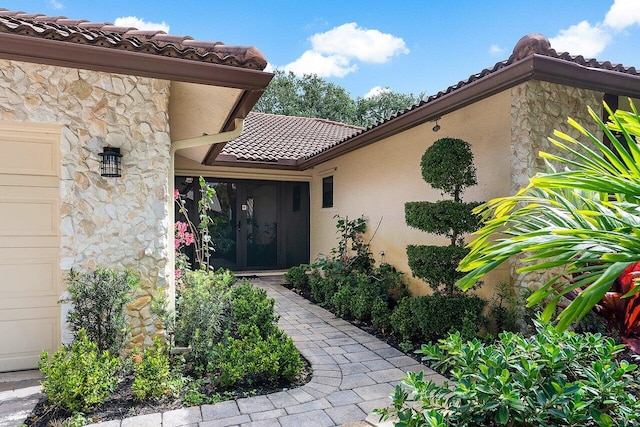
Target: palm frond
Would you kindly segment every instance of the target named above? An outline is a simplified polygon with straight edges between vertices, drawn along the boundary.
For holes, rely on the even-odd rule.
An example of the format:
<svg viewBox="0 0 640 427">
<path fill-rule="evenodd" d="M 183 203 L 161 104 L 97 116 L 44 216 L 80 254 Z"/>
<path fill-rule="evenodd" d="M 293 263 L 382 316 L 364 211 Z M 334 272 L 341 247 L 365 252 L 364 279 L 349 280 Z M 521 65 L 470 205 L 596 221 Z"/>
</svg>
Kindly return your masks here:
<svg viewBox="0 0 640 427">
<path fill-rule="evenodd" d="M 572 119 L 567 120 L 587 141 L 583 142 L 557 130 L 549 140 L 561 154 L 539 153 L 549 166 L 546 173 L 540 173 L 530 179 L 530 184 L 512 196 L 493 199 L 475 210 L 485 221 L 483 227 L 474 234 L 475 238 L 468 246 L 470 251 L 460 264 L 459 270 L 468 273 L 456 284 L 463 290 L 471 288 L 487 273 L 516 255 L 522 255 L 520 273 L 544 271 L 552 273 L 552 278 L 529 297 L 528 305 L 550 300 L 543 315 L 550 318 L 564 295 L 571 295 L 571 301 L 558 316 L 558 326 L 562 329 L 583 316 L 601 300 L 614 282 L 630 263 L 640 261 L 640 165 L 640 149 L 635 140 L 640 134 L 640 115 L 631 101 L 632 112 L 618 111 L 614 113 L 605 105 L 611 119 L 606 125 L 591 108 L 588 112 L 611 141 L 611 148 L 590 132 Z M 623 135 L 626 145 L 619 142 L 613 132 Z M 572 274 L 571 280 L 567 280 L 566 274 Z"/>
</svg>

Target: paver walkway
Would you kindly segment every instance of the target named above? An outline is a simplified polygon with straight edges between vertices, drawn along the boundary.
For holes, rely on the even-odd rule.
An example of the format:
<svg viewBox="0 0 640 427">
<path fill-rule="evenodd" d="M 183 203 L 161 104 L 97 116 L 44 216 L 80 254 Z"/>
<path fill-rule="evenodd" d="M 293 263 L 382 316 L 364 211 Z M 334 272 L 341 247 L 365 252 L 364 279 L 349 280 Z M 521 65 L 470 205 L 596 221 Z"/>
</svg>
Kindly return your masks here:
<svg viewBox="0 0 640 427">
<path fill-rule="evenodd" d="M 281 315 L 279 326 L 291 337 L 302 354 L 311 364 L 313 371 L 312 380 L 301 387 L 265 395 L 165 412 L 94 424 L 101 427 L 130 427 L 161 426 L 165 427 L 264 426 L 299 427 L 328 426 L 365 426 L 377 424 L 378 416 L 370 415 L 373 409 L 390 405 L 389 395 L 408 370 L 423 371 L 436 382 L 442 382 L 444 378 L 380 340 L 308 301 L 280 285 L 270 282 L 278 280 L 266 278 L 255 283 L 276 300 L 276 311 Z"/>
</svg>

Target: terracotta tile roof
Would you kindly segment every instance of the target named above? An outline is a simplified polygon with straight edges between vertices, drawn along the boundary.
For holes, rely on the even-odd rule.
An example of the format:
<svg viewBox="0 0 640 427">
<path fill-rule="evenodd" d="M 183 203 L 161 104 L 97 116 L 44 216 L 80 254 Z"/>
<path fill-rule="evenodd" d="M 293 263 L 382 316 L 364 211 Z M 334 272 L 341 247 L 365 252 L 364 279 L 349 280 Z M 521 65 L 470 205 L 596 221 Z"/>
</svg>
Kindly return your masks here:
<svg viewBox="0 0 640 427">
<path fill-rule="evenodd" d="M 141 53 L 257 70 L 262 70 L 266 67 L 267 61 L 259 50 L 252 47 L 226 45 L 220 42 L 211 42 L 195 40 L 191 37 L 166 34 L 164 31 L 153 31 L 139 30 L 133 27 L 119 27 L 107 22 L 90 22 L 86 20 L 69 19 L 63 16 L 48 16 L 41 14 L 32 14 L 0 8 L 0 32 L 52 40 Z"/>
<path fill-rule="evenodd" d="M 497 63 L 493 66 L 485 69 L 456 84 L 449 87 L 425 99 L 405 110 L 399 112 L 382 121 L 375 124 L 359 132 L 346 137 L 342 140 L 326 146 L 320 150 L 306 156 L 306 160 L 312 157 L 355 138 L 360 134 L 366 133 L 398 118 L 408 113 L 421 108 L 450 94 L 466 87 L 478 81 L 489 78 L 501 70 L 507 68 L 532 55 L 537 55 L 560 60 L 593 69 L 604 70 L 630 76 L 640 76 L 640 72 L 634 67 L 626 67 L 620 64 L 613 64 L 608 61 L 599 61 L 595 59 L 587 59 L 582 56 L 573 56 L 565 52 L 558 52 L 551 47 L 547 38 L 540 34 L 529 34 L 520 39 L 514 48 L 513 53 L 508 59 Z"/>
<path fill-rule="evenodd" d="M 295 160 L 307 157 L 323 150 L 352 135 L 359 133 L 363 128 L 321 119 L 288 116 L 251 112 L 245 120 L 245 127 L 240 137 L 226 144 L 216 160 L 235 160 L 267 162 L 276 162 L 286 160 Z"/>
</svg>

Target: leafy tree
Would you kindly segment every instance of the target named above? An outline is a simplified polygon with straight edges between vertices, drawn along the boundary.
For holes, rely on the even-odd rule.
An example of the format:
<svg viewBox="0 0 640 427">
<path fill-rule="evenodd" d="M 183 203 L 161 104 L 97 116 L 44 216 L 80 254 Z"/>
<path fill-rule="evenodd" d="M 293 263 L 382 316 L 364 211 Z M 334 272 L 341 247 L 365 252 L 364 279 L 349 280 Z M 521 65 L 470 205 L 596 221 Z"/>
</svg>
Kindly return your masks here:
<svg viewBox="0 0 640 427">
<path fill-rule="evenodd" d="M 418 102 L 423 95 L 404 94 L 388 91 L 372 97 L 352 99 L 347 91 L 340 86 L 326 81 L 317 75 L 309 74 L 299 77 L 291 72 L 286 73 L 281 70 L 276 70 L 274 78 L 254 108 L 254 111 L 282 115 L 317 118 L 366 127 L 383 120 L 398 112 L 406 109 Z"/>
<path fill-rule="evenodd" d="M 377 95 L 371 97 L 363 98 L 358 97 L 356 101 L 356 123 L 361 126 L 368 127 L 389 118 L 393 115 L 406 109 L 418 103 L 424 96 L 424 92 L 416 96 L 411 93 L 407 94 L 399 93 L 386 90 Z"/>
<path fill-rule="evenodd" d="M 321 118 L 343 123 L 353 123 L 355 115 L 355 103 L 350 97 L 349 93 L 343 88 L 335 84 L 324 81 L 323 79 L 316 75 L 304 75 L 299 82 L 300 87 L 302 91 L 302 96 L 303 116 L 308 117 Z"/>
<path fill-rule="evenodd" d="M 276 70 L 274 78 L 254 108 L 253 111 L 291 116 L 320 118 L 345 123 L 353 123 L 355 116 L 355 103 L 350 97 L 348 92 L 343 88 L 335 84 L 327 82 L 316 75 L 305 75 L 299 79 L 293 72 L 286 73 L 280 70 Z"/>
<path fill-rule="evenodd" d="M 276 70 L 274 77 L 259 100 L 254 107 L 254 111 L 266 113 L 290 116 L 302 116 L 301 95 L 299 85 L 299 81 L 295 75 L 291 72 L 287 74 L 280 70 Z"/>
<path fill-rule="evenodd" d="M 614 113 L 605 105 L 611 120 L 605 125 L 593 110 L 589 109 L 590 114 L 611 142 L 611 149 L 582 126 L 569 118 L 569 124 L 590 142 L 583 143 L 559 131 L 554 132 L 555 138 L 548 138 L 564 155 L 540 154 L 548 164 L 548 171 L 531 178 L 529 186 L 519 191 L 516 195 L 492 200 L 477 210 L 486 220 L 484 227 L 477 233 L 477 239 L 470 245 L 471 251 L 461 262 L 460 269 L 468 274 L 456 283 L 463 290 L 471 287 L 484 275 L 514 255 L 527 254 L 523 260 L 527 264 L 518 271 L 550 271 L 555 276 L 532 294 L 528 299 L 529 306 L 549 300 L 543 314 L 543 320 L 549 320 L 558 306 L 563 309 L 558 316 L 558 327 L 564 329 L 582 317 L 604 300 L 620 277 L 629 272 L 627 268 L 640 259 L 640 148 L 635 140 L 640 134 L 640 115 L 632 103 L 632 112 L 618 111 Z M 640 288 L 629 280 L 626 295 L 636 294 L 633 298 L 617 298 L 618 303 L 626 302 L 618 314 L 624 321 L 627 338 L 638 338 L 640 334 L 640 294 L 636 293 Z M 571 303 L 562 308 L 562 296 L 570 296 Z M 558 162 L 562 168 L 558 173 L 550 161 Z M 613 132 L 618 132 L 625 143 L 619 142 Z"/>
</svg>

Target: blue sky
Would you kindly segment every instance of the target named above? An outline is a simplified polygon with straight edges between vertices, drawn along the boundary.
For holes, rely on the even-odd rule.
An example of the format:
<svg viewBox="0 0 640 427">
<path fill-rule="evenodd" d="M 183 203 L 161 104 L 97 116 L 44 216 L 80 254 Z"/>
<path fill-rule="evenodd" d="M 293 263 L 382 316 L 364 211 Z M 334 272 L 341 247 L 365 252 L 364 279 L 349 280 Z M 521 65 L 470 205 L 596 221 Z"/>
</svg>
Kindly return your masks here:
<svg viewBox="0 0 640 427">
<path fill-rule="evenodd" d="M 227 44 L 256 46 L 264 53 L 272 68 L 281 68 L 299 73 L 315 73 L 346 88 L 353 97 L 364 96 L 376 88 L 388 88 L 398 92 L 431 95 L 509 57 L 514 45 L 525 34 L 539 32 L 549 37 L 555 49 L 640 68 L 640 0 L 545 0 L 423 1 L 335 0 L 310 1 L 228 0 L 177 1 L 173 0 L 137 1 L 112 0 L 101 2 L 82 0 L 4 0 L 0 6 L 12 10 L 118 23 L 128 23 L 139 28 L 160 25 L 173 34 L 189 35 L 197 39 L 223 42 Z"/>
</svg>

